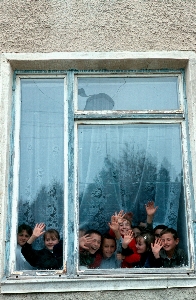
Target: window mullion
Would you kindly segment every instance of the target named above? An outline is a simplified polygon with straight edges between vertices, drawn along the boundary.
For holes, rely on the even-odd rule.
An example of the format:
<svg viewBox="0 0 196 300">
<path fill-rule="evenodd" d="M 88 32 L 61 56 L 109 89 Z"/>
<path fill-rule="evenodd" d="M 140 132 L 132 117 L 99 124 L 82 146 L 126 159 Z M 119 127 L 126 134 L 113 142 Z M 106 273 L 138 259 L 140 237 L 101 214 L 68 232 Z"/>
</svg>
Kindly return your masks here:
<svg viewBox="0 0 196 300">
<path fill-rule="evenodd" d="M 77 253 L 76 249 L 76 244 L 74 240 L 76 224 L 75 208 L 74 193 L 74 185 L 75 187 L 74 180 L 74 105 L 73 101 L 74 77 L 74 72 L 71 71 L 67 73 L 67 95 L 68 117 L 67 127 L 68 149 L 68 154 L 67 158 L 68 164 L 68 196 L 67 219 L 68 217 L 67 223 L 67 227 L 68 231 L 67 236 L 67 257 L 70 259 L 67 259 L 67 272 L 70 277 L 74 276 L 76 272 Z"/>
</svg>

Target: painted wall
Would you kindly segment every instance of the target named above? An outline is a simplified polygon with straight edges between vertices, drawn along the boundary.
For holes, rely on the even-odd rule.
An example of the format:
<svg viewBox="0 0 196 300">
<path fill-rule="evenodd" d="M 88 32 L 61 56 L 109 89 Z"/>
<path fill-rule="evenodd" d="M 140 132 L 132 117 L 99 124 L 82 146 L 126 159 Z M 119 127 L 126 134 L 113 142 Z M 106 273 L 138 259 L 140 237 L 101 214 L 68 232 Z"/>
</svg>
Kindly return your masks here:
<svg viewBox="0 0 196 300">
<path fill-rule="evenodd" d="M 0 0 L 0 52 L 26 53 L 39 52 L 90 52 L 149 51 L 195 51 L 196 43 L 196 0 L 135 0 L 129 1 L 123 0 L 18 0 Z M 95 292 L 82 292 L 50 294 L 45 293 L 16 295 L 0 295 L 0 299 L 14 299 L 19 300 L 24 298 L 29 299 L 63 299 L 104 299 L 116 298 L 120 300 L 125 298 L 132 299 L 195 299 L 196 288 L 177 288 L 161 290 L 157 285 L 157 290 L 142 290 Z M 7 160 L 9 155 L 6 151 L 7 136 L 9 132 L 9 126 L 4 130 L 0 129 L 0 161 L 1 181 L 0 200 L 4 199 L 2 190 L 6 189 L 7 174 L 2 161 Z M 3 251 L 5 236 L 5 216 L 6 208 L 5 203 L 1 201 L 0 206 L 1 227 L 0 232 L 2 239 L 0 250 Z M 4 121 L 3 115 L 10 107 L 5 107 L 2 100 L 0 114 L 0 121 L 2 125 Z M 0 82 L 1 91 L 5 88 Z M 2 72 L 0 76 L 9 76 Z M 191 124 L 194 127 L 194 121 L 190 120 Z M 196 79 L 192 77 L 189 81 Z"/>
</svg>

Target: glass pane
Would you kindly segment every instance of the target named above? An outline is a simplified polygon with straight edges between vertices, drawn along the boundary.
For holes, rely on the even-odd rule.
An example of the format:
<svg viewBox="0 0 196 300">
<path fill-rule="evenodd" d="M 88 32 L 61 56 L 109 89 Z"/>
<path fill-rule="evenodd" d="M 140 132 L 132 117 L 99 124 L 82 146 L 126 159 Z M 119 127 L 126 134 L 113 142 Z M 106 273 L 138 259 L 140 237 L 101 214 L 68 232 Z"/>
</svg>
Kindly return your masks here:
<svg viewBox="0 0 196 300">
<path fill-rule="evenodd" d="M 46 230 L 52 228 L 58 230 L 62 239 L 63 229 L 63 207 L 64 157 L 64 134 L 63 130 L 64 126 L 64 79 L 21 79 L 21 117 L 20 140 L 20 163 L 19 186 L 18 221 L 19 225 L 23 223 L 27 224 L 34 228 L 35 224 L 42 222 L 46 224 Z M 43 242 L 43 236 L 35 241 L 32 246 L 36 249 L 40 249 L 44 247 Z"/>
<path fill-rule="evenodd" d="M 181 134 L 181 129 L 179 124 L 167 124 L 163 125 L 159 124 L 143 125 L 123 124 L 125 125 L 80 125 L 78 129 L 79 181 L 80 228 L 85 231 L 92 229 L 99 230 L 102 234 L 109 231 L 108 223 L 113 214 L 122 210 L 133 213 L 133 218 L 132 225 L 137 225 L 141 222 L 146 224 L 146 213 L 145 204 L 149 201 L 154 201 L 158 209 L 154 217 L 154 227 L 161 224 L 164 224 L 177 230 L 180 236 L 181 246 L 186 250 L 185 220 L 184 199 L 182 173 Z"/>
<path fill-rule="evenodd" d="M 139 77 L 135 78 L 125 77 L 112 78 L 102 77 L 92 78 L 88 77 L 84 78 L 78 78 L 78 109 L 81 110 L 175 110 L 179 109 L 178 96 L 178 77 Z"/>
</svg>

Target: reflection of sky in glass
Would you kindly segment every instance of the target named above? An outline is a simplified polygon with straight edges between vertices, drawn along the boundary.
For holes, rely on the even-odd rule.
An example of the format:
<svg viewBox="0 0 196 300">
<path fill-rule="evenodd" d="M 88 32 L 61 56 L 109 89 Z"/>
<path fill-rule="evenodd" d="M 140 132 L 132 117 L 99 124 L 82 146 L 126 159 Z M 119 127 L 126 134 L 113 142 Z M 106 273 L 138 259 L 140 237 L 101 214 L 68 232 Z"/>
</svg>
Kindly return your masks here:
<svg viewBox="0 0 196 300">
<path fill-rule="evenodd" d="M 93 78 L 88 77 L 84 78 L 78 78 L 78 110 L 84 110 L 87 102 L 90 97 L 100 94 L 106 94 L 106 97 L 111 97 L 115 103 L 113 108 L 109 108 L 115 110 L 173 110 L 179 109 L 178 96 L 178 78 L 170 76 L 171 77 L 142 77 L 132 78 L 128 77 L 108 78 L 99 77 Z M 95 105 L 95 108 L 89 110 L 98 110 L 97 105 Z M 99 110 L 109 109 L 103 108 L 101 104 Z M 105 100 L 107 103 L 108 99 Z"/>
<path fill-rule="evenodd" d="M 111 158 L 117 159 L 121 158 L 126 147 L 127 144 L 130 149 L 134 149 L 135 153 L 144 151 L 145 155 L 156 165 L 160 168 L 161 164 L 167 162 L 164 167 L 168 169 L 171 181 L 175 181 L 176 177 L 178 177 L 181 172 L 182 165 L 181 158 L 181 149 L 180 126 L 179 124 L 165 125 L 156 124 L 152 125 L 143 125 L 80 125 L 78 130 L 79 146 L 79 173 L 80 189 L 83 189 L 85 184 L 92 183 L 104 166 L 104 159 L 108 156 Z"/>
<path fill-rule="evenodd" d="M 56 181 L 63 184 L 63 145 L 64 103 L 64 79 L 21 79 L 21 100 L 21 121 L 20 144 L 20 197 L 31 202 L 42 185 L 47 186 L 53 182 Z"/>
</svg>

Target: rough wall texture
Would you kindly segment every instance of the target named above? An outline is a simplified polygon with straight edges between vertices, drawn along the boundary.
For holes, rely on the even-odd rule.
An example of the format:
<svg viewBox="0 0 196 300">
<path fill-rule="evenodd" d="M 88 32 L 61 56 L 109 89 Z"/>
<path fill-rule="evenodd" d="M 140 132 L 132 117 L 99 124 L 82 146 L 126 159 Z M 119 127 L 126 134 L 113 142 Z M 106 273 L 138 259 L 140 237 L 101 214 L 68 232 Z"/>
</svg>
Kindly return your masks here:
<svg viewBox="0 0 196 300">
<path fill-rule="evenodd" d="M 189 0 L 90 0 L 0 0 L 0 52 L 36 52 L 97 51 L 152 51 L 191 50 L 195 51 L 196 45 L 196 0 Z M 53 300 L 55 298 L 64 300 L 81 299 L 109 299 L 113 298 L 118 299 L 169 299 L 195 299 L 195 288 L 185 289 L 149 290 L 126 291 L 122 292 L 114 291 L 109 292 L 75 293 L 43 294 L 5 295 L 0 295 L 0 300 L 41 299 Z"/>
<path fill-rule="evenodd" d="M 155 290 L 154 291 L 144 290 L 143 291 L 137 290 L 120 291 L 120 292 L 116 291 L 112 291 L 108 292 L 104 291 L 95 293 L 96 292 L 89 292 L 67 293 L 60 293 L 55 295 L 55 298 L 61 300 L 100 300 L 100 299 L 104 300 L 115 299 L 122 300 L 126 299 L 129 300 L 134 299 L 142 300 L 146 299 L 151 300 L 166 300 L 164 299 L 171 300 L 175 299 L 178 300 L 195 300 L 195 291 L 192 289 L 175 289 L 169 290 Z M 0 300 L 16 300 L 20 299 L 33 300 L 54 300 L 54 294 L 49 294 L 45 293 L 45 294 L 25 294 L 20 297 L 19 295 L 1 295 Z"/>
<path fill-rule="evenodd" d="M 196 46 L 196 4 L 195 0 L 133 0 L 131 1 L 123 0 L 26 0 L 0 0 L 0 50 L 3 52 L 34 52 L 97 51 L 132 51 L 173 50 L 195 50 Z"/>
</svg>

